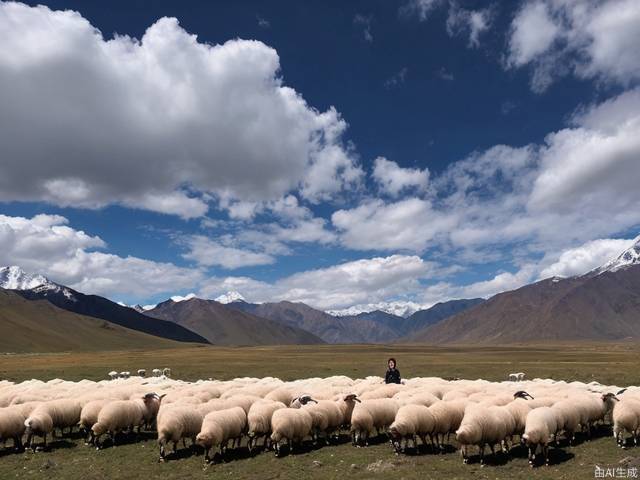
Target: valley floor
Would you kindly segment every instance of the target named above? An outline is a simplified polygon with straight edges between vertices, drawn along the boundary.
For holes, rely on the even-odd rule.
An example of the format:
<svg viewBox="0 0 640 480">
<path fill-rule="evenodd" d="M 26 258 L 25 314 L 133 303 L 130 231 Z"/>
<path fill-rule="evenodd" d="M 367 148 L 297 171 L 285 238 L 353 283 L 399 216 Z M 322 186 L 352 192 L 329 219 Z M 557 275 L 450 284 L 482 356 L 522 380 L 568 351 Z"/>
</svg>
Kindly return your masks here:
<svg viewBox="0 0 640 480">
<path fill-rule="evenodd" d="M 285 380 L 304 377 L 342 374 L 354 377 L 383 374 L 387 357 L 396 356 L 403 376 L 434 376 L 503 380 L 509 372 L 524 371 L 529 376 L 621 385 L 640 385 L 640 345 L 633 343 L 611 344 L 580 343 L 489 347 L 378 346 L 328 346 L 229 348 L 200 347 L 145 351 L 50 354 L 4 355 L 0 362 L 0 377 L 18 381 L 31 378 L 102 379 L 109 370 L 130 370 L 170 367 L 174 377 L 189 380 L 204 378 L 228 379 L 239 376 L 276 376 Z M 125 479 L 130 480 L 154 478 L 181 479 L 199 478 L 268 479 L 311 478 L 315 479 L 354 478 L 430 478 L 437 479 L 460 478 L 594 478 L 595 466 L 623 469 L 627 473 L 640 466 L 640 447 L 623 450 L 618 449 L 604 427 L 595 440 L 583 441 L 581 437 L 577 446 L 551 451 L 551 467 L 529 468 L 525 450 L 518 447 L 511 458 L 499 456 L 484 468 L 477 464 L 463 465 L 460 456 L 453 451 L 444 455 L 425 454 L 396 456 L 386 442 L 366 448 L 354 448 L 348 443 L 315 449 L 310 445 L 296 454 L 279 459 L 270 452 L 251 457 L 244 447 L 227 462 L 203 468 L 203 456 L 187 455 L 164 464 L 157 464 L 157 451 L 152 432 L 143 440 L 100 451 L 85 447 L 80 438 L 57 440 L 50 452 L 16 454 L 0 452 L 0 479 L 19 478 L 42 479 Z"/>
</svg>

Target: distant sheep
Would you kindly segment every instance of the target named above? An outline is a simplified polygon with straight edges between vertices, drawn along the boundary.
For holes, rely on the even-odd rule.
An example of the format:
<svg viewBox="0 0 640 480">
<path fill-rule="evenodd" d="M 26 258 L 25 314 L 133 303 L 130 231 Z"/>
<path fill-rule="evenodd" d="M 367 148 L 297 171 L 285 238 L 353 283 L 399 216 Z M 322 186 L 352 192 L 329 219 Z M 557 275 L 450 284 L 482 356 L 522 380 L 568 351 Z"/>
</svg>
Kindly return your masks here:
<svg viewBox="0 0 640 480">
<path fill-rule="evenodd" d="M 137 371 L 137 375 L 140 377 L 146 377 L 146 370 L 144 369 L 138 369 Z"/>
<path fill-rule="evenodd" d="M 162 370 L 158 369 L 159 368 L 154 368 L 152 371 L 152 375 L 155 377 L 160 377 L 162 374 Z"/>
<path fill-rule="evenodd" d="M 171 369 L 169 368 L 164 368 L 162 371 L 162 373 L 165 377 L 170 378 L 171 376 Z"/>
<path fill-rule="evenodd" d="M 112 381 L 118 378 L 119 374 L 118 372 L 114 371 L 110 371 L 108 374 L 108 375 Z"/>
</svg>

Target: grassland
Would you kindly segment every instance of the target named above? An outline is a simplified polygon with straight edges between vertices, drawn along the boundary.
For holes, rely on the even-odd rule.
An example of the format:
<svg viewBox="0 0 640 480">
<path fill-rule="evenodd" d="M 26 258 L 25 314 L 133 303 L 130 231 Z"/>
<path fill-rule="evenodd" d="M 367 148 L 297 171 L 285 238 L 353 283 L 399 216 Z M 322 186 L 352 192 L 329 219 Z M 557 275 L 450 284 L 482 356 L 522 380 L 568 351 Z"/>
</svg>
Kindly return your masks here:
<svg viewBox="0 0 640 480">
<path fill-rule="evenodd" d="M 228 379 L 238 376 L 277 376 L 283 379 L 340 374 L 356 377 L 383 373 L 387 357 L 396 356 L 403 376 L 435 376 L 502 380 L 509 371 L 524 371 L 531 377 L 549 377 L 557 379 L 589 381 L 621 385 L 640 384 L 640 346 L 636 344 L 568 344 L 488 347 L 370 346 L 333 346 L 230 348 L 194 347 L 148 351 L 6 355 L 0 360 L 0 377 L 19 381 L 30 378 L 102 379 L 109 370 L 133 370 L 140 368 L 171 367 L 175 377 L 191 380 L 206 378 Z M 425 479 L 474 478 L 491 479 L 593 478 L 595 465 L 603 467 L 639 467 L 640 449 L 619 450 L 603 428 L 599 437 L 589 442 L 581 440 L 578 445 L 553 451 L 551 467 L 529 468 L 524 450 L 517 448 L 511 458 L 501 456 L 488 466 L 463 465 L 457 453 L 396 456 L 385 442 L 365 448 L 353 448 L 347 443 L 315 449 L 310 444 L 298 453 L 278 459 L 270 452 L 251 457 L 244 448 L 224 463 L 203 467 L 202 456 L 186 454 L 164 464 L 158 464 L 156 447 L 151 432 L 142 440 L 99 451 L 85 447 L 80 439 L 63 439 L 53 443 L 51 451 L 34 454 L 0 453 L 0 479 L 144 479 L 155 478 L 188 479 L 210 478 L 249 479 L 337 479 L 346 477 L 356 479 L 384 478 Z"/>
</svg>

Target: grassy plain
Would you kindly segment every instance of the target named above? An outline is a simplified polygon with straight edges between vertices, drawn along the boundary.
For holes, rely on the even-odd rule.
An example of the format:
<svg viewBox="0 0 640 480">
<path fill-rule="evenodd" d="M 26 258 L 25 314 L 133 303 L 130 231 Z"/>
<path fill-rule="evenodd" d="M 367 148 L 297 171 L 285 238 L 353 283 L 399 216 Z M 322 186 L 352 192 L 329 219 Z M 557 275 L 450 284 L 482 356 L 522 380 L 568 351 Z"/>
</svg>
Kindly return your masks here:
<svg viewBox="0 0 640 480">
<path fill-rule="evenodd" d="M 0 377 L 18 381 L 31 378 L 102 379 L 109 370 L 129 370 L 171 367 L 174 377 L 189 380 L 201 378 L 229 379 L 239 376 L 276 376 L 285 380 L 304 377 L 342 374 L 354 377 L 383 374 L 387 357 L 396 356 L 403 376 L 433 376 L 475 379 L 502 380 L 511 371 L 525 371 L 528 376 L 623 385 L 640 384 L 640 345 L 633 343 L 611 344 L 579 343 L 482 347 L 387 346 L 303 346 L 238 348 L 188 347 L 173 349 L 106 352 L 5 355 L 0 358 Z M 396 456 L 385 442 L 365 448 L 354 448 L 347 443 L 316 449 L 307 444 L 299 453 L 277 459 L 271 452 L 252 456 L 243 448 L 223 463 L 204 467 L 202 456 L 185 454 L 164 464 L 157 464 L 157 452 L 152 432 L 142 440 L 99 451 L 86 447 L 79 438 L 57 440 L 49 452 L 17 454 L 0 451 L 0 479 L 124 479 L 131 480 L 155 478 L 178 479 L 302 479 L 374 478 L 435 479 L 474 478 L 488 479 L 563 478 L 570 479 L 593 478 L 595 465 L 626 469 L 640 466 L 640 449 L 619 450 L 606 429 L 601 429 L 599 437 L 591 441 L 580 441 L 577 446 L 551 451 L 552 466 L 529 469 L 524 449 L 516 448 L 511 457 L 500 456 L 484 468 L 477 464 L 463 465 L 455 450 L 443 455 L 425 454 Z"/>
</svg>

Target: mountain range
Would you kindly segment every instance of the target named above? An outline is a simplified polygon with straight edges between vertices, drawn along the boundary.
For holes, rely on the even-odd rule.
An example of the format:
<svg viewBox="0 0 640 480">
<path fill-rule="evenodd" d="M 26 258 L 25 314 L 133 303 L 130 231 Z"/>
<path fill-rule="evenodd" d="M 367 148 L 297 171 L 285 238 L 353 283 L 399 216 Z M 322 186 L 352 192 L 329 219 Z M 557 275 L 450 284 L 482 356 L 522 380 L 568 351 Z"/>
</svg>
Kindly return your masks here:
<svg viewBox="0 0 640 480">
<path fill-rule="evenodd" d="M 548 278 L 487 299 L 466 299 L 443 302 L 405 317 L 378 310 L 347 314 L 348 309 L 337 316 L 294 301 L 251 303 L 234 291 L 212 300 L 202 299 L 192 295 L 174 297 L 155 306 L 131 308 L 96 295 L 87 295 L 36 274 L 29 274 L 16 267 L 0 267 L 0 351 L 53 351 L 69 349 L 121 348 L 170 345 L 187 342 L 221 345 L 313 344 L 328 343 L 506 343 L 577 340 L 620 340 L 640 337 L 640 239 L 633 246 L 602 266 L 582 275 L 566 278 Z"/>
<path fill-rule="evenodd" d="M 555 277 L 539 281 L 512 291 L 501 293 L 478 305 L 417 332 L 404 341 L 420 343 L 503 343 L 542 341 L 589 340 L 620 340 L 640 337 L 640 240 L 605 265 L 583 275 L 566 278 Z"/>
</svg>

